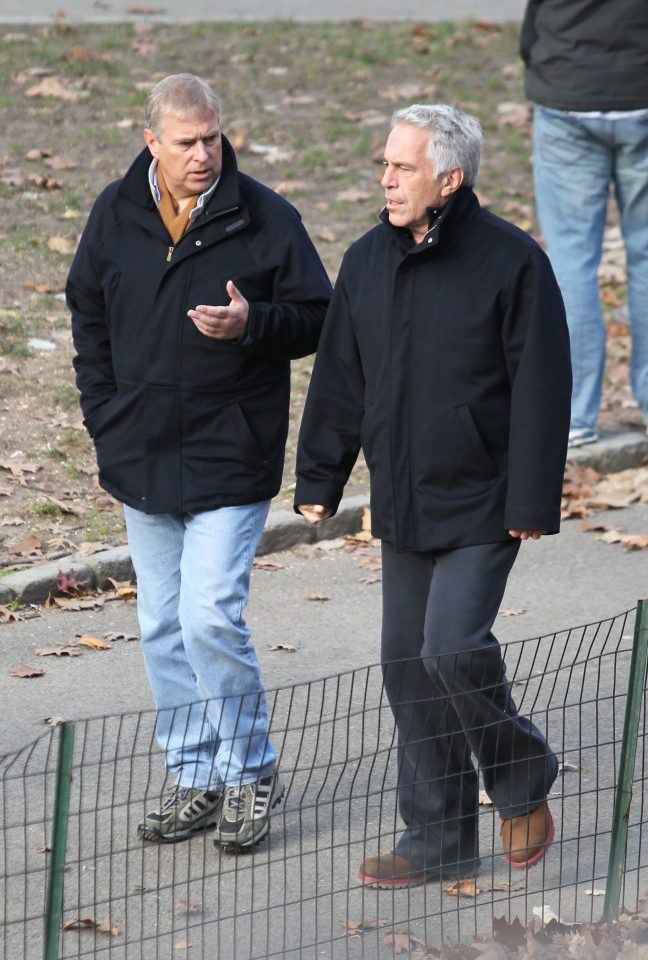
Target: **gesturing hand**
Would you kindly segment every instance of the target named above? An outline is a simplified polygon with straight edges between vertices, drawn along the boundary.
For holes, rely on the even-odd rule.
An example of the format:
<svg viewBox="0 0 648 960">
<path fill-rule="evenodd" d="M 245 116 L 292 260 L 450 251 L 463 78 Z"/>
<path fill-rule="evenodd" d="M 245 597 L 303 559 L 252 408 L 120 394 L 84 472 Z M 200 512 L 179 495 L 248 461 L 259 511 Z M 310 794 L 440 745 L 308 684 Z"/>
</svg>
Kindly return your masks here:
<svg viewBox="0 0 648 960">
<path fill-rule="evenodd" d="M 249 304 L 231 280 L 226 284 L 226 290 L 231 299 L 229 306 L 219 306 L 199 305 L 186 313 L 188 315 L 202 334 L 211 338 L 226 340 L 239 338 L 244 335 L 249 313 Z"/>
</svg>

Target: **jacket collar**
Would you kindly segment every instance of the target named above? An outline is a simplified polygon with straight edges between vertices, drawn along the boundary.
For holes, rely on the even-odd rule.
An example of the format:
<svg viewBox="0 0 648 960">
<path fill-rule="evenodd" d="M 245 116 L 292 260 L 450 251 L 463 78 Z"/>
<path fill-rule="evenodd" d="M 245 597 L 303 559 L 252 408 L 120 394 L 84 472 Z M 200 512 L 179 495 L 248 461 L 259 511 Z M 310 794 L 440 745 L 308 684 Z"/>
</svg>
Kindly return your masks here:
<svg viewBox="0 0 648 960">
<path fill-rule="evenodd" d="M 241 203 L 239 188 L 238 169 L 235 153 L 227 138 L 222 136 L 223 164 L 218 186 L 207 202 L 204 214 L 205 219 L 238 209 Z M 151 162 L 151 155 L 148 148 L 144 148 L 136 158 L 126 173 L 117 192 L 117 197 L 124 197 L 141 207 L 155 209 L 155 203 L 150 190 L 148 174 Z"/>
<path fill-rule="evenodd" d="M 434 246 L 438 244 L 442 235 L 444 240 L 468 218 L 474 216 L 481 207 L 472 187 L 461 187 L 454 193 L 450 199 L 440 211 L 434 208 L 428 208 L 429 222 L 430 226 L 422 241 L 414 245 L 410 231 L 406 228 L 392 226 L 389 222 L 388 212 L 385 207 L 379 214 L 379 220 L 398 236 L 402 243 L 407 242 L 408 252 L 417 253 Z"/>
</svg>

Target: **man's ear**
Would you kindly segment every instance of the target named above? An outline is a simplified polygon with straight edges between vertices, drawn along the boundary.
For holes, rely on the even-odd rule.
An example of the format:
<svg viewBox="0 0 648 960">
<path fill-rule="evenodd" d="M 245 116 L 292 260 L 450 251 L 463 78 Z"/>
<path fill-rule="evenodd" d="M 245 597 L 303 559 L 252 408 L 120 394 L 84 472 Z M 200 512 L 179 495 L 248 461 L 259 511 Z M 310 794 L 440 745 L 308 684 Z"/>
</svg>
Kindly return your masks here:
<svg viewBox="0 0 648 960">
<path fill-rule="evenodd" d="M 158 145 L 158 141 L 153 131 L 148 128 L 145 128 L 143 133 L 146 144 L 153 157 L 157 159 L 159 150 Z"/>
<path fill-rule="evenodd" d="M 454 168 L 443 176 L 441 191 L 441 195 L 446 198 L 450 197 L 453 193 L 457 191 L 462 184 L 465 178 L 464 171 L 460 168 Z"/>
</svg>

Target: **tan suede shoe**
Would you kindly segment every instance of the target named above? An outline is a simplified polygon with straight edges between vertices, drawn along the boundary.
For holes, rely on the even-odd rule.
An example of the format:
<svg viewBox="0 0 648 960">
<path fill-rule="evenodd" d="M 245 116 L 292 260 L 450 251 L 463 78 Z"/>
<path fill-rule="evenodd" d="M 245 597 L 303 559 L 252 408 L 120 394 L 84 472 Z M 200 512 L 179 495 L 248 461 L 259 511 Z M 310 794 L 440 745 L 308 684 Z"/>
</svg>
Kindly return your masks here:
<svg viewBox="0 0 648 960">
<path fill-rule="evenodd" d="M 554 837 L 554 821 L 547 803 L 543 801 L 538 807 L 526 814 L 509 819 L 502 820 L 500 832 L 501 836 L 504 858 L 513 868 L 528 868 L 541 859 L 550 845 Z"/>
<path fill-rule="evenodd" d="M 434 876 L 434 872 L 426 872 L 395 852 L 381 856 L 365 859 L 360 866 L 357 876 L 358 881 L 365 885 L 382 889 L 391 889 L 411 887 L 423 884 Z"/>
</svg>

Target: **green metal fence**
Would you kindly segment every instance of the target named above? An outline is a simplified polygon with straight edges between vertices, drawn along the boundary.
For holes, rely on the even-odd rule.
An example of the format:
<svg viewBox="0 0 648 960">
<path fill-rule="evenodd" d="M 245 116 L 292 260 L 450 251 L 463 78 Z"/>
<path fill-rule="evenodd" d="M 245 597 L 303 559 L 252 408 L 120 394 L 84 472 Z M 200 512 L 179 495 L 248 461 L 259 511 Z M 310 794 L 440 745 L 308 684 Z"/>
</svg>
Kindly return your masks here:
<svg viewBox="0 0 648 960">
<path fill-rule="evenodd" d="M 479 808 L 481 867 L 476 887 L 459 896 L 444 884 L 432 883 L 408 890 L 382 891 L 360 887 L 355 878 L 358 863 L 378 849 L 388 849 L 399 826 L 395 800 L 396 748 L 392 715 L 384 696 L 379 666 L 269 692 L 271 731 L 287 786 L 286 802 L 273 819 L 270 838 L 247 855 L 233 856 L 215 848 L 208 832 L 181 844 L 159 846 L 138 841 L 136 827 L 144 811 L 158 800 L 164 776 L 162 758 L 155 744 L 153 711 L 95 718 L 57 727 L 0 763 L 0 902 L 3 911 L 0 956 L 4 960 L 106 957 L 128 960 L 170 960 L 174 957 L 309 960 L 404 955 L 491 935 L 494 916 L 527 923 L 550 912 L 566 922 L 614 919 L 621 905 L 632 906 L 648 888 L 645 713 L 646 651 L 648 647 L 648 607 L 641 602 L 635 611 L 603 621 L 503 646 L 518 708 L 545 731 L 563 766 L 549 799 L 556 822 L 556 840 L 544 860 L 527 872 L 510 870 L 500 855 L 498 819 L 491 806 Z"/>
</svg>

